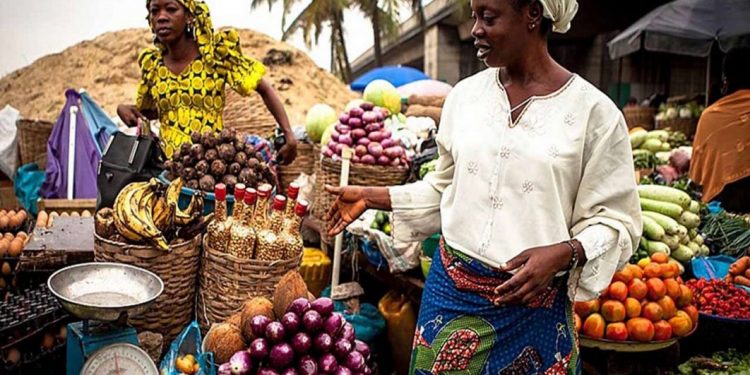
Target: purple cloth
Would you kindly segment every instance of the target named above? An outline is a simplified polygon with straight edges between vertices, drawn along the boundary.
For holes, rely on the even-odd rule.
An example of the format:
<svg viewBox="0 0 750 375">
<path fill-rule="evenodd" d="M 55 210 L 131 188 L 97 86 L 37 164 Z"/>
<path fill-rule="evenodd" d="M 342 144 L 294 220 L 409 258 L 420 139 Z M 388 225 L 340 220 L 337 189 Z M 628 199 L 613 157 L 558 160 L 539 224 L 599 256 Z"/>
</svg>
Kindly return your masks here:
<svg viewBox="0 0 750 375">
<path fill-rule="evenodd" d="M 95 199 L 97 195 L 97 170 L 100 157 L 85 118 L 80 95 L 74 90 L 68 89 L 66 93 L 66 103 L 53 129 L 48 142 L 48 159 L 45 180 L 41 189 L 40 195 L 45 198 L 67 198 L 69 141 L 71 121 L 70 112 L 70 107 L 75 106 L 79 107 L 76 117 L 77 123 L 75 135 L 76 139 L 75 146 L 75 172 L 73 198 L 80 199 Z"/>
</svg>

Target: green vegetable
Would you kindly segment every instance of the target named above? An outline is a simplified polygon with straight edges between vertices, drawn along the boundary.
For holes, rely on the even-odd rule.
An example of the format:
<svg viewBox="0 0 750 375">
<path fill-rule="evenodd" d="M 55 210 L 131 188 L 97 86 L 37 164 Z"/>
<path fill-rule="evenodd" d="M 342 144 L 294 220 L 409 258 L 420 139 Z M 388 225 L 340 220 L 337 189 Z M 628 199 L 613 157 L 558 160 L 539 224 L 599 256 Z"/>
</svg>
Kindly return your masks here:
<svg viewBox="0 0 750 375">
<path fill-rule="evenodd" d="M 390 235 L 392 231 L 392 227 L 390 223 L 385 223 L 383 227 L 383 231 L 386 235 Z"/>
<path fill-rule="evenodd" d="M 684 210 L 680 205 L 673 203 L 668 202 L 664 202 L 646 198 L 640 198 L 640 204 L 642 209 L 646 211 L 650 211 L 660 213 L 676 219 L 680 218 L 680 217 Z"/>
<path fill-rule="evenodd" d="M 663 151 L 662 148 L 662 143 L 663 142 L 658 139 L 652 138 L 653 139 L 648 139 L 641 145 L 641 149 L 647 150 L 653 152 Z"/>
<path fill-rule="evenodd" d="M 707 238 L 712 239 L 712 248 L 717 249 L 720 254 L 737 257 L 745 252 L 750 245 L 750 226 L 744 218 L 723 212 L 718 214 L 713 214 L 705 216 L 701 227 L 701 233 Z"/>
<path fill-rule="evenodd" d="M 694 237 L 698 236 L 697 228 L 692 228 L 688 230 L 688 235 L 690 238 L 694 238 Z"/>
<path fill-rule="evenodd" d="M 634 149 L 638 148 L 641 144 L 645 141 L 648 134 L 648 131 L 644 130 L 639 130 L 630 134 L 630 138 L 631 148 Z"/>
<path fill-rule="evenodd" d="M 697 255 L 700 254 L 700 245 L 697 244 L 697 243 L 690 241 L 687 245 L 693 252 L 693 253 Z"/>
<path fill-rule="evenodd" d="M 667 235 L 665 234 L 662 239 L 661 241 L 665 243 L 670 249 L 671 250 L 676 250 L 678 247 L 680 243 L 680 239 L 678 236 L 674 235 Z"/>
<path fill-rule="evenodd" d="M 690 237 L 687 235 L 678 235 L 679 239 L 681 244 L 686 245 L 690 242 Z M 679 227 L 684 228 L 684 227 L 680 225 Z"/>
<path fill-rule="evenodd" d="M 680 262 L 684 264 L 688 262 L 693 258 L 695 254 L 693 250 L 687 246 L 680 244 L 677 249 L 671 253 L 671 256 Z"/>
<path fill-rule="evenodd" d="M 698 227 L 700 223 L 700 217 L 697 215 L 689 211 L 684 211 L 677 220 L 680 224 L 688 228 L 692 229 Z"/>
<path fill-rule="evenodd" d="M 692 200 L 688 194 L 683 191 L 670 187 L 655 185 L 639 185 L 638 188 L 639 197 L 678 204 L 684 209 L 689 208 L 690 203 Z"/>
<path fill-rule="evenodd" d="M 669 137 L 669 132 L 665 130 L 656 130 L 648 132 L 648 133 L 646 137 L 648 139 L 656 139 L 660 141 L 660 142 L 664 142 L 668 141 Z"/>
<path fill-rule="evenodd" d="M 700 211 L 700 203 L 694 200 L 691 200 L 688 210 L 693 213 L 697 215 Z"/>
<path fill-rule="evenodd" d="M 643 222 L 643 234 L 650 239 L 656 241 L 661 241 L 665 234 L 665 230 L 653 219 L 644 215 L 642 218 Z"/>
<path fill-rule="evenodd" d="M 702 236 L 698 235 L 696 235 L 690 240 L 693 242 L 694 242 L 699 245 L 699 246 L 704 244 L 704 240 Z"/>
<path fill-rule="evenodd" d="M 669 217 L 662 214 L 649 211 L 642 211 L 642 216 L 647 216 L 655 220 L 658 224 L 664 228 L 667 234 L 680 234 L 681 229 L 679 224 L 673 219 Z"/>
<path fill-rule="evenodd" d="M 702 245 L 700 246 L 701 250 L 701 254 L 704 256 L 709 256 L 710 254 L 710 250 L 706 245 Z"/>
<path fill-rule="evenodd" d="M 661 145 L 661 151 L 670 151 L 671 149 L 671 145 L 667 142 L 663 142 Z"/>
<path fill-rule="evenodd" d="M 648 253 L 649 256 L 654 254 L 658 252 L 663 253 L 670 255 L 671 251 L 669 247 L 664 243 L 659 241 L 648 241 L 648 239 L 646 245 L 647 243 L 646 249 Z"/>
</svg>

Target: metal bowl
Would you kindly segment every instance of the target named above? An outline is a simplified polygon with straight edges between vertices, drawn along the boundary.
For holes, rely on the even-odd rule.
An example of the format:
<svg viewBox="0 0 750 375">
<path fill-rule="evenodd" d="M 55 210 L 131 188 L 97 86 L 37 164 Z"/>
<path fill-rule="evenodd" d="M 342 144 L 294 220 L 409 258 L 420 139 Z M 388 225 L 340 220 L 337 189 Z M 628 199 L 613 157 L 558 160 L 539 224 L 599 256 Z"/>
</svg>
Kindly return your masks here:
<svg viewBox="0 0 750 375">
<path fill-rule="evenodd" d="M 86 263 L 67 267 L 56 272 L 48 279 L 48 287 L 66 310 L 77 318 L 104 321 L 118 321 L 144 312 L 161 294 L 164 288 L 163 281 L 155 274 L 146 270 L 126 264 L 110 263 Z"/>
</svg>

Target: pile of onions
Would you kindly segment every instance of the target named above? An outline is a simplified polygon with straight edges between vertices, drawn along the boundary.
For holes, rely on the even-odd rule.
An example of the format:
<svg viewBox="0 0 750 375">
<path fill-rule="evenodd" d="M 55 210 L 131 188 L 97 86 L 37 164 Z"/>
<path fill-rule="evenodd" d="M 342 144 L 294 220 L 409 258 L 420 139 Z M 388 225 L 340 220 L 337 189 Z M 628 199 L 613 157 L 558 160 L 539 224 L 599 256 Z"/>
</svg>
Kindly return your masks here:
<svg viewBox="0 0 750 375">
<path fill-rule="evenodd" d="M 370 375 L 372 371 L 367 364 L 371 352 L 367 344 L 356 339 L 353 326 L 345 320 L 341 314 L 333 312 L 334 304 L 330 298 L 319 298 L 312 302 L 304 298 L 300 298 L 292 302 L 288 310 L 280 319 L 273 321 L 262 315 L 254 316 L 250 322 L 254 338 L 248 349 L 235 353 L 228 363 L 222 364 L 219 368 L 218 375 L 308 375 L 323 374 L 346 375 Z"/>
<path fill-rule="evenodd" d="M 392 166 L 408 165 L 408 160 L 405 150 L 398 140 L 393 139 L 391 132 L 384 127 L 384 121 L 388 114 L 387 110 L 377 107 L 368 102 L 364 102 L 359 107 L 355 107 L 340 116 L 339 120 L 331 134 L 331 140 L 321 151 L 324 156 L 336 159 L 341 157 L 344 148 L 349 147 L 354 149 L 354 154 L 351 161 L 355 163 L 371 165 Z"/>
</svg>

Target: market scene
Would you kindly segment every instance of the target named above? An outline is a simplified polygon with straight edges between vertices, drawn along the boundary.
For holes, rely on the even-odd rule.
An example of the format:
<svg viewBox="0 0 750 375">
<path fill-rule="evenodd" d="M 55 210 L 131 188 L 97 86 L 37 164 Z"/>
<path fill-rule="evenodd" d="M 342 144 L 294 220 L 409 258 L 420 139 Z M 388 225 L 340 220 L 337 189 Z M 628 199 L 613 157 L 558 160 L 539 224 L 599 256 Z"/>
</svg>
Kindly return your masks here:
<svg viewBox="0 0 750 375">
<path fill-rule="evenodd" d="M 236 0 L 34 0 L 0 2 L 0 295 L 0 375 L 126 375 L 683 374 L 750 374 L 750 1 L 746 0 L 329 0 L 288 1 Z"/>
</svg>

